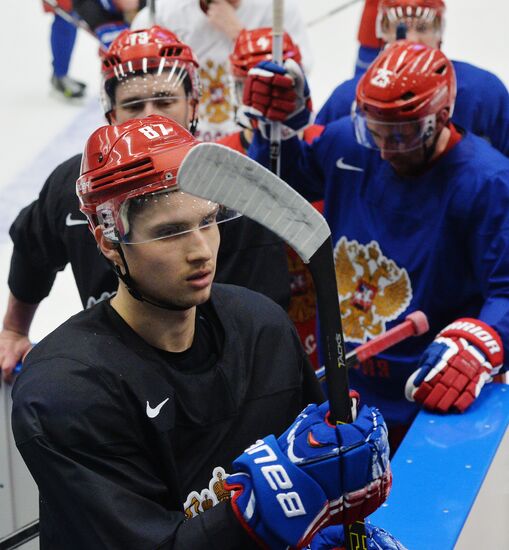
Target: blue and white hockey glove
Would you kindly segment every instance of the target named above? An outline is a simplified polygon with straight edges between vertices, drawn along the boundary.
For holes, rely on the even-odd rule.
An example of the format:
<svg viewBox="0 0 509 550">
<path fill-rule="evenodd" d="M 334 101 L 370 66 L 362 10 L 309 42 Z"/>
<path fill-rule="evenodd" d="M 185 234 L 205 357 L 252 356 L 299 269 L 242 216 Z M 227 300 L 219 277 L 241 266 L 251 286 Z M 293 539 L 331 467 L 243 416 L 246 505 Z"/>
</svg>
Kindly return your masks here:
<svg viewBox="0 0 509 550">
<path fill-rule="evenodd" d="M 499 371 L 503 363 L 503 346 L 499 335 L 493 328 L 477 319 L 463 318 L 454 322 L 441 331 L 425 351 L 418 365 L 418 369 L 411 375 L 406 384 L 405 392 L 407 399 L 420 403 L 427 409 L 443 413 L 453 410 L 463 412 L 470 406 L 479 394 L 484 384 L 490 382 Z"/>
<path fill-rule="evenodd" d="M 309 550 L 322 550 L 341 549 L 346 546 L 343 525 L 329 526 L 317 533 L 309 545 Z M 408 550 L 400 542 L 389 533 L 383 529 L 366 522 L 365 526 L 367 546 L 367 550 Z"/>
<path fill-rule="evenodd" d="M 125 22 L 121 21 L 116 21 L 114 22 L 106 23 L 95 28 L 94 31 L 101 43 L 105 48 L 109 48 L 111 44 L 123 30 L 130 28 Z"/>
<path fill-rule="evenodd" d="M 386 426 L 378 409 L 363 407 L 354 423 L 333 426 L 327 422 L 328 402 L 320 406 L 310 405 L 301 413 L 287 431 L 277 439 L 270 435 L 249 448 L 233 462 L 234 473 L 227 478 L 226 487 L 234 491 L 232 506 L 237 517 L 249 534 L 262 545 L 273 549 L 300 548 L 306 545 L 320 529 L 330 524 L 351 523 L 372 513 L 386 500 L 392 482 Z"/>
<path fill-rule="evenodd" d="M 283 123 L 282 137 L 287 138 L 308 125 L 310 121 L 312 110 L 309 87 L 301 67 L 292 59 L 287 59 L 282 67 L 270 61 L 262 62 L 248 72 L 243 93 L 243 113 L 257 123 L 253 125 L 258 128 L 266 138 L 270 137 L 269 128 L 269 121 L 278 121 Z"/>
</svg>

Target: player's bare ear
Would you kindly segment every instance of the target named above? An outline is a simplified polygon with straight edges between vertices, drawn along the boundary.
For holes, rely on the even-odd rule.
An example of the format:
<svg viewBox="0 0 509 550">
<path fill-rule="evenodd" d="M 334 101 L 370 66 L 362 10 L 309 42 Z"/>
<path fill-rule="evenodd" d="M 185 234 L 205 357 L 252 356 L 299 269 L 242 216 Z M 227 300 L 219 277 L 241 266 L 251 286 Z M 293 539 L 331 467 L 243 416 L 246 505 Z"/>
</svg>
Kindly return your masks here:
<svg viewBox="0 0 509 550">
<path fill-rule="evenodd" d="M 117 124 L 116 118 L 115 115 L 115 109 L 111 109 L 113 110 L 107 114 L 106 117 L 107 120 L 110 125 L 114 125 Z"/>
<path fill-rule="evenodd" d="M 96 240 L 98 246 L 102 254 L 110 261 L 119 266 L 122 262 L 118 250 L 119 244 L 111 241 L 105 237 L 102 229 L 100 226 L 96 226 L 94 230 L 94 236 Z"/>
<path fill-rule="evenodd" d="M 450 118 L 450 109 L 448 107 L 441 109 L 437 114 L 437 125 L 438 123 L 440 129 L 446 125 Z"/>
</svg>

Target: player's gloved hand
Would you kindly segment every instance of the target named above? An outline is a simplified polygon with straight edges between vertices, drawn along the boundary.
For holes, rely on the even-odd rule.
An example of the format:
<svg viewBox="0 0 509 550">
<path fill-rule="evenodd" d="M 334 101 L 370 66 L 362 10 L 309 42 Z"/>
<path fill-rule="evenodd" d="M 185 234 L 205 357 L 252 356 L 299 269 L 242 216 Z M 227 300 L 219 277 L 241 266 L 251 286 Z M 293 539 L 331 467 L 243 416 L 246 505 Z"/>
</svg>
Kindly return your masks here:
<svg viewBox="0 0 509 550">
<path fill-rule="evenodd" d="M 270 61 L 263 61 L 249 71 L 244 87 L 243 97 L 244 113 L 250 118 L 257 121 L 257 126 L 260 130 L 270 121 L 280 121 L 288 128 L 294 132 L 301 130 L 309 124 L 312 110 L 309 87 L 301 67 L 292 59 L 287 59 L 282 67 Z M 265 128 L 264 137 L 269 133 Z"/>
<path fill-rule="evenodd" d="M 94 31 L 101 43 L 105 48 L 109 48 L 110 45 L 117 37 L 122 31 L 129 28 L 129 26 L 125 22 L 121 21 L 116 21 L 114 22 L 106 23 L 95 28 Z"/>
<path fill-rule="evenodd" d="M 485 383 L 491 382 L 493 377 L 498 373 L 503 363 L 503 348 L 501 340 L 496 331 L 488 325 L 477 319 L 463 318 L 454 322 L 441 331 L 425 351 L 418 365 L 418 369 L 411 375 L 406 384 L 405 392 L 407 399 L 421 403 L 428 409 L 444 413 L 453 410 L 464 412 L 472 403 L 479 394 Z"/>
<path fill-rule="evenodd" d="M 11 330 L 3 329 L 0 333 L 0 363 L 2 378 L 7 382 L 11 382 L 13 379 L 13 373 L 16 366 L 24 357 L 32 347 L 32 344 L 26 335 Z"/>
<path fill-rule="evenodd" d="M 386 426 L 378 409 L 364 406 L 353 423 L 334 426 L 328 423 L 328 401 L 320 406 L 310 405 L 301 413 L 287 431 L 277 439 L 270 435 L 249 448 L 233 462 L 234 473 L 226 481 L 226 486 L 235 493 L 232 499 L 233 510 L 244 528 L 260 543 L 273 549 L 285 549 L 289 547 L 303 547 L 310 541 L 317 531 L 330 524 L 351 523 L 370 514 L 386 500 L 392 482 Z"/>
<path fill-rule="evenodd" d="M 346 547 L 346 543 L 344 533 L 343 525 L 336 525 L 327 527 L 316 534 L 309 546 L 310 550 L 323 550 L 342 549 Z M 366 522 L 365 526 L 367 545 L 367 550 L 408 550 L 400 542 L 389 533 L 383 529 Z"/>
</svg>

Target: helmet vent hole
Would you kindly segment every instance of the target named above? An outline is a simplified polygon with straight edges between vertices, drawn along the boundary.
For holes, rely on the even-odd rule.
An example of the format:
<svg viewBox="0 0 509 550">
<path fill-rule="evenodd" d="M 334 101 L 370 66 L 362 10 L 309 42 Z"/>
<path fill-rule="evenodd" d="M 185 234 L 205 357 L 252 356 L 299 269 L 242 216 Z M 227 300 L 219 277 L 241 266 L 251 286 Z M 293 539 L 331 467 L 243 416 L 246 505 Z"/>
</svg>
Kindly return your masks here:
<svg viewBox="0 0 509 550">
<path fill-rule="evenodd" d="M 121 63 L 121 59 L 116 56 L 110 56 L 108 57 L 103 59 L 103 66 L 106 68 L 114 67 L 114 66 L 122 64 Z"/>
<path fill-rule="evenodd" d="M 178 47 L 169 47 L 161 49 L 160 54 L 161 57 L 168 57 L 172 58 L 174 57 L 178 57 L 182 55 L 182 48 Z"/>
<path fill-rule="evenodd" d="M 94 190 L 112 183 L 117 182 L 121 179 L 125 179 L 127 181 L 131 180 L 135 178 L 139 178 L 150 175 L 154 169 L 152 161 L 149 159 L 141 159 L 143 160 L 133 162 L 125 165 L 121 169 L 117 168 L 103 173 L 91 179 Z"/>
<path fill-rule="evenodd" d="M 436 74 L 443 74 L 446 70 L 446 65 L 441 65 L 443 66 L 438 67 L 435 71 Z"/>
<path fill-rule="evenodd" d="M 409 92 L 404 93 L 401 97 L 402 100 L 407 101 L 412 99 L 416 96 L 415 95 L 412 91 L 407 91 Z"/>
</svg>

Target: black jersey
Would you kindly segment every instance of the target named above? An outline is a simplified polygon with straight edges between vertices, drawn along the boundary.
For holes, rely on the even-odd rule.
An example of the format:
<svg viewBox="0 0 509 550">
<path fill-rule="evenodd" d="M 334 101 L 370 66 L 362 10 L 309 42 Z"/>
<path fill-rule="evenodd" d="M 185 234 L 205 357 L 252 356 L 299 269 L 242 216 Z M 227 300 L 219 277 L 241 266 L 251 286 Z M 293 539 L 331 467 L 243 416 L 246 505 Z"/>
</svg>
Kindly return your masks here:
<svg viewBox="0 0 509 550">
<path fill-rule="evenodd" d="M 94 30 L 101 26 L 110 23 L 117 23 L 125 18 L 121 10 L 115 11 L 111 11 L 103 7 L 100 0 L 73 0 L 73 10 Z M 140 10 L 146 6 L 146 0 L 138 0 L 138 9 Z"/>
<path fill-rule="evenodd" d="M 17 299 L 29 303 L 38 303 L 49 294 L 57 272 L 62 269 L 70 262 L 83 306 L 89 307 L 102 299 L 109 297 L 116 291 L 118 284 L 117 277 L 97 248 L 96 243 L 88 228 L 86 220 L 80 211 L 75 186 L 80 171 L 81 155 L 77 155 L 57 167 L 44 184 L 38 199 L 22 210 L 9 230 L 14 246 L 8 282 L 10 290 Z M 215 280 L 222 283 L 236 284 L 261 292 L 286 308 L 289 302 L 290 284 L 285 249 L 280 239 L 262 226 L 246 218 L 242 217 L 219 226 L 222 235 Z"/>
<path fill-rule="evenodd" d="M 233 461 L 247 446 L 270 433 L 282 434 L 307 402 L 321 402 L 323 396 L 294 329 L 283 310 L 265 297 L 240 287 L 214 284 L 210 302 L 197 310 L 203 314 L 208 306 L 214 313 L 211 322 L 220 326 L 222 338 L 216 361 L 206 369 L 173 369 L 164 356 L 133 332 L 107 301 L 74 316 L 39 343 L 27 357 L 24 368 L 13 389 L 13 432 L 19 449 L 40 489 L 41 549 L 75 549 L 238 548 L 252 545 L 230 510 L 221 481 Z"/>
</svg>

